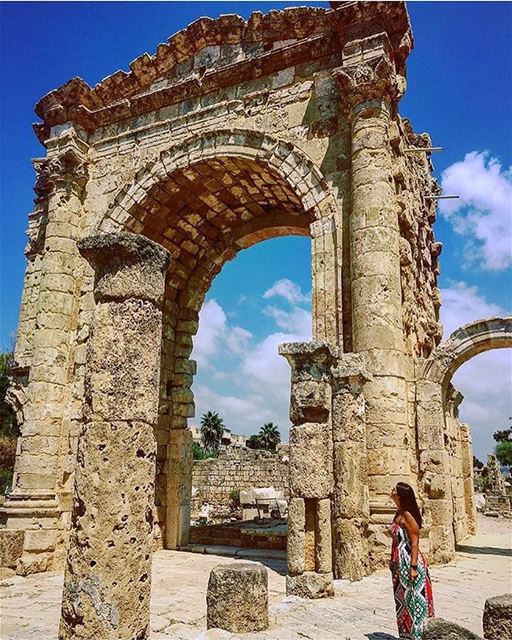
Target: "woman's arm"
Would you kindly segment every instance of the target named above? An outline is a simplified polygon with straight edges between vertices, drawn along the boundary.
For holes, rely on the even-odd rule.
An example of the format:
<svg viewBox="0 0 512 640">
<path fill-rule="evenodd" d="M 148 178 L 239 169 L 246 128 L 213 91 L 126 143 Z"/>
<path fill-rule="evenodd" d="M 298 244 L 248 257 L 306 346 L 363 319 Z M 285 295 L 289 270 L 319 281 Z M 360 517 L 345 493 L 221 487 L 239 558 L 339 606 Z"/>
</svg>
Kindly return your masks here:
<svg viewBox="0 0 512 640">
<path fill-rule="evenodd" d="M 417 567 L 419 548 L 419 528 L 417 523 L 413 516 L 407 511 L 403 515 L 403 525 L 406 530 L 411 546 L 411 570 L 410 575 L 413 580 L 418 576 L 418 571 L 412 567 Z"/>
</svg>

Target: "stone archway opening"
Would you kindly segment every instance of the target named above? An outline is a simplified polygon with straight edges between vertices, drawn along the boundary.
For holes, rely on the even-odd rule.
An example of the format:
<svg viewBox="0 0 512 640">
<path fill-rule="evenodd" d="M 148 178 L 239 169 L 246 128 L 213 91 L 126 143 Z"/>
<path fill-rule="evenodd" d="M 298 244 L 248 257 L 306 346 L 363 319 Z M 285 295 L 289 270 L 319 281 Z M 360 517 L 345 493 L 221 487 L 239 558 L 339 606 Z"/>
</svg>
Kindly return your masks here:
<svg viewBox="0 0 512 640">
<path fill-rule="evenodd" d="M 418 413 L 418 434 L 421 478 L 431 517 L 431 535 L 432 555 L 437 560 L 444 560 L 451 556 L 456 544 L 469 534 L 476 533 L 476 513 L 474 501 L 473 474 L 473 452 L 470 429 L 458 420 L 460 403 L 464 397 L 451 385 L 454 374 L 466 362 L 478 355 L 491 350 L 512 347 L 512 317 L 494 317 L 469 323 L 453 332 L 420 366 L 417 387 Z"/>
<path fill-rule="evenodd" d="M 139 202 L 133 201 L 125 225 L 127 231 L 143 235 L 163 245 L 171 254 L 171 264 L 166 277 L 163 313 L 159 418 L 156 433 L 157 445 L 157 464 L 155 488 L 156 522 L 165 548 L 179 548 L 187 545 L 189 540 L 192 462 L 190 433 L 187 422 L 195 413 L 193 394 L 191 388 L 197 365 L 191 358 L 194 337 L 198 329 L 199 315 L 206 293 L 226 262 L 233 259 L 239 252 L 265 240 L 289 235 L 310 236 L 310 225 L 315 221 L 315 208 L 306 209 L 301 198 L 286 179 L 265 162 L 239 155 L 219 155 L 170 171 L 165 178 L 154 183 Z"/>
<path fill-rule="evenodd" d="M 195 404 L 195 417 L 188 419 L 198 457 L 202 455 L 198 448 L 203 446 L 200 429 L 203 416 L 211 410 L 222 418 L 225 429 L 223 442 L 214 458 L 193 460 L 190 543 L 201 547 L 214 545 L 255 549 L 262 556 L 285 555 L 287 538 L 287 502 L 290 494 L 289 470 L 290 372 L 288 362 L 278 354 L 278 345 L 287 340 L 311 340 L 311 242 L 308 237 L 286 236 L 263 241 L 239 253 L 233 261 L 225 265 L 214 281 L 199 314 L 199 330 L 194 339 L 193 359 L 197 361 L 197 371 L 192 388 Z M 258 434 L 263 426 L 270 422 L 278 428 L 282 440 L 272 452 L 248 439 Z"/>
</svg>

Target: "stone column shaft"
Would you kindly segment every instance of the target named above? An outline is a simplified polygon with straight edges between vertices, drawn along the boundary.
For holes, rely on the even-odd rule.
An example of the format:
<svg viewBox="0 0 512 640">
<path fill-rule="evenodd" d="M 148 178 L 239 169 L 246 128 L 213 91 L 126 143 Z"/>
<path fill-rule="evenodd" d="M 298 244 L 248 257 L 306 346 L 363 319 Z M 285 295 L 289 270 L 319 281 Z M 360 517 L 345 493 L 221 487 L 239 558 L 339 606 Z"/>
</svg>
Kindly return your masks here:
<svg viewBox="0 0 512 640">
<path fill-rule="evenodd" d="M 331 367 L 335 360 L 332 351 L 326 343 L 312 342 L 280 345 L 279 352 L 286 357 L 292 368 L 291 383 L 291 401 L 290 418 L 293 425 L 290 432 L 290 492 L 288 557 L 287 593 L 309 598 L 318 598 L 333 595 L 331 512 L 331 500 L 333 488 L 332 435 L 331 412 Z"/>
<path fill-rule="evenodd" d="M 76 247 L 76 241 L 80 234 L 83 189 L 86 179 L 85 159 L 81 154 L 84 150 L 66 149 L 59 156 L 45 159 L 35 164 L 39 171 L 36 193 L 41 194 L 36 205 L 45 209 L 39 224 L 38 238 L 29 243 L 29 252 L 37 244 L 32 260 L 40 265 L 40 282 L 37 292 L 37 310 L 32 324 L 33 336 L 22 335 L 16 353 L 22 354 L 21 367 L 28 367 L 28 380 L 25 388 L 19 449 L 14 470 L 13 487 L 5 504 L 8 528 L 23 528 L 31 531 L 25 538 L 24 553 L 17 567 L 18 573 L 25 574 L 50 568 L 54 549 L 58 540 L 58 530 L 64 526 L 60 521 L 59 491 L 62 479 L 61 464 L 69 423 L 67 412 L 71 384 L 73 377 L 73 337 L 77 327 L 79 286 L 78 272 L 80 261 Z M 20 329 L 26 331 L 28 326 L 25 321 Z M 32 519 L 36 512 L 39 523 Z M 41 518 L 45 524 L 40 527 Z"/>
<path fill-rule="evenodd" d="M 402 310 L 402 293 L 399 243 L 400 235 L 390 142 L 390 129 L 392 113 L 402 91 L 402 81 L 395 68 L 394 55 L 387 35 L 383 33 L 374 37 L 346 44 L 343 51 L 344 65 L 333 72 L 338 79 L 343 100 L 351 126 L 351 183 L 350 249 L 352 286 L 352 325 L 353 351 L 365 354 L 372 378 L 365 386 L 368 463 L 368 481 L 372 515 L 370 552 L 373 564 L 384 564 L 387 558 L 389 541 L 382 525 L 388 521 L 394 509 L 389 494 L 398 480 L 410 481 L 408 429 L 406 378 L 407 362 Z"/>
<path fill-rule="evenodd" d="M 59 639 L 116 640 L 121 638 L 145 640 L 150 634 L 149 613 L 153 535 L 156 442 L 154 432 L 157 425 L 162 321 L 161 307 L 164 288 L 164 274 L 169 258 L 167 251 L 152 241 L 130 234 L 110 234 L 88 238 L 79 243 L 80 251 L 96 271 L 95 292 L 96 306 L 87 357 L 84 412 L 86 420 L 79 442 L 74 487 L 72 518 L 63 594 Z"/>
<path fill-rule="evenodd" d="M 334 471 L 333 530 L 334 573 L 336 578 L 359 580 L 369 572 L 368 551 L 368 529 L 370 513 L 369 504 L 366 434 L 365 400 L 363 394 L 363 385 L 371 377 L 367 372 L 362 358 L 355 354 L 346 354 L 340 358 L 340 363 L 333 373 L 333 449 Z"/>
<path fill-rule="evenodd" d="M 334 218 L 326 217 L 312 223 L 310 229 L 312 237 L 312 262 L 313 296 L 312 300 L 313 334 L 314 340 L 324 341 L 339 345 L 343 338 L 341 329 L 342 321 L 340 314 L 341 309 L 338 302 L 341 291 L 339 277 L 337 242 L 338 235 Z"/>
</svg>

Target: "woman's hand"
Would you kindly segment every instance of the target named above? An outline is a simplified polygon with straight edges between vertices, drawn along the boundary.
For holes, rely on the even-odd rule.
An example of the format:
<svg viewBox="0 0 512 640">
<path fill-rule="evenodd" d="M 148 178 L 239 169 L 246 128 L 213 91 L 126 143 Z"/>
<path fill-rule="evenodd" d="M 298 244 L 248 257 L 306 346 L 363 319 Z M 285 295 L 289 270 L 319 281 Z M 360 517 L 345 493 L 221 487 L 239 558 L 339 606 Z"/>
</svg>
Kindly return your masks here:
<svg viewBox="0 0 512 640">
<path fill-rule="evenodd" d="M 411 567 L 409 575 L 412 582 L 415 582 L 418 577 L 418 570 Z"/>
</svg>

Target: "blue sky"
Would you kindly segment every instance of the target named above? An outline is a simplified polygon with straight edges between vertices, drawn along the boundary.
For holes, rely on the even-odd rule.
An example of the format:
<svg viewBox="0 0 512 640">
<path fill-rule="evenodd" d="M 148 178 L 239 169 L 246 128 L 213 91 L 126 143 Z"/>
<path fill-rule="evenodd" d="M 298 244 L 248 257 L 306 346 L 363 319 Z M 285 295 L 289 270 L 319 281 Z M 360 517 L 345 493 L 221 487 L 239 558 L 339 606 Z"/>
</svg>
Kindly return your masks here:
<svg viewBox="0 0 512 640">
<path fill-rule="evenodd" d="M 462 200 L 443 206 L 436 224 L 436 237 L 443 242 L 441 286 L 444 294 L 443 319 L 448 332 L 464 322 L 495 313 L 510 312 L 512 285 L 511 273 L 510 220 L 512 133 L 510 119 L 512 112 L 512 6 L 508 3 L 464 3 L 426 2 L 409 4 L 416 46 L 408 61 L 408 89 L 399 110 L 412 120 L 416 132 L 429 131 L 434 143 L 446 149 L 433 157 L 436 173 L 447 191 L 459 193 Z M 32 207 L 34 175 L 30 159 L 45 154 L 32 132 L 33 106 L 44 94 L 78 74 L 92 85 L 146 51 L 153 53 L 158 43 L 200 16 L 234 12 L 246 17 L 254 10 L 264 11 L 302 3 L 266 2 L 72 3 L 3 3 L 1 7 L 1 198 L 1 312 L 0 341 L 5 349 L 16 326 L 25 265 L 23 253 L 27 215 Z M 206 409 L 219 409 L 232 430 L 249 433 L 257 429 L 262 420 L 273 419 L 287 433 L 286 370 L 275 355 L 275 343 L 281 336 L 304 336 L 308 329 L 310 278 L 309 241 L 301 237 L 270 240 L 244 252 L 225 267 L 211 288 L 195 351 L 201 366 L 194 386 L 199 414 Z M 490 352 L 470 361 L 457 372 L 454 381 L 466 396 L 460 415 L 474 426 L 475 449 L 481 457 L 492 447 L 491 433 L 512 415 L 510 396 L 511 368 L 508 352 Z"/>
</svg>

